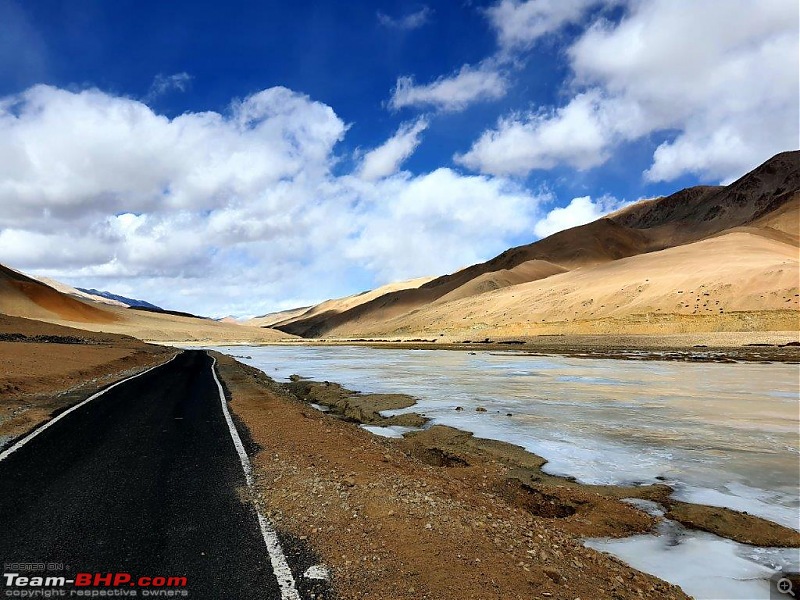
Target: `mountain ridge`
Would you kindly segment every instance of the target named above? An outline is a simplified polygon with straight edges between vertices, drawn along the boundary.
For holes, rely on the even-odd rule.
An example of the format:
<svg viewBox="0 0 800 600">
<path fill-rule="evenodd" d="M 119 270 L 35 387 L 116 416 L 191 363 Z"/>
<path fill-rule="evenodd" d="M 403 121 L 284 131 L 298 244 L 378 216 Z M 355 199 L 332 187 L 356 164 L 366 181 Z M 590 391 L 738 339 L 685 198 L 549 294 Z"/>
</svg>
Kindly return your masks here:
<svg viewBox="0 0 800 600">
<path fill-rule="evenodd" d="M 790 243 L 798 234 L 791 230 L 791 215 L 797 205 L 800 188 L 800 150 L 778 154 L 727 186 L 697 186 L 684 189 L 667 196 L 638 202 L 588 224 L 564 230 L 532 243 L 511 248 L 489 260 L 434 279 L 416 288 L 393 291 L 341 312 L 321 311 L 311 315 L 297 315 L 275 325 L 276 329 L 304 337 L 318 337 L 339 332 L 374 331 L 374 327 L 363 330 L 359 324 L 385 322 L 459 295 L 456 291 L 471 282 L 478 292 L 482 289 L 473 282 L 478 278 L 495 279 L 486 285 L 504 287 L 525 283 L 524 279 L 509 280 L 506 273 L 530 261 L 542 261 L 554 265 L 555 271 L 585 269 L 605 263 L 689 244 L 744 227 L 770 228 L 766 222 L 785 209 L 789 215 L 774 235 L 785 234 L 785 242 Z M 528 280 L 547 280 L 554 273 Z M 505 282 L 501 281 L 502 272 L 506 272 Z M 469 290 L 462 290 L 464 298 Z"/>
</svg>

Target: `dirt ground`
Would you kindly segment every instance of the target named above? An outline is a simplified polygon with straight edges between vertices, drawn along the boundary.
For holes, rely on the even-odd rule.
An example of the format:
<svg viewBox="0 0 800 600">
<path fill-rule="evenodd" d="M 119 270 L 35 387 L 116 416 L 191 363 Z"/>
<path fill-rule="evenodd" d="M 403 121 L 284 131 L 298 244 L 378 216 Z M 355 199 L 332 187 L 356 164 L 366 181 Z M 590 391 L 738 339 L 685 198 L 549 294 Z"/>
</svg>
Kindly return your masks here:
<svg viewBox="0 0 800 600">
<path fill-rule="evenodd" d="M 493 457 L 470 455 L 425 454 L 424 446 L 372 436 L 353 423 L 317 411 L 255 369 L 243 365 L 226 356 L 216 354 L 220 374 L 231 397 L 231 408 L 248 427 L 252 442 L 262 449 L 253 459 L 262 508 L 279 530 L 308 541 L 332 570 L 334 588 L 340 598 L 408 599 L 613 598 L 686 598 L 680 589 L 629 567 L 611 557 L 583 547 L 578 535 L 621 535 L 648 530 L 654 523 L 651 517 L 627 504 L 584 490 L 568 492 L 555 488 L 546 493 L 509 482 L 513 466 Z M 581 509 L 581 503 L 592 505 L 591 511 Z"/>
<path fill-rule="evenodd" d="M 81 400 L 102 387 L 166 360 L 175 354 L 175 349 L 144 343 L 128 336 L 94 333 L 0 314 L 0 424 L 0 444 L 21 435 L 52 416 L 56 412 Z"/>
</svg>

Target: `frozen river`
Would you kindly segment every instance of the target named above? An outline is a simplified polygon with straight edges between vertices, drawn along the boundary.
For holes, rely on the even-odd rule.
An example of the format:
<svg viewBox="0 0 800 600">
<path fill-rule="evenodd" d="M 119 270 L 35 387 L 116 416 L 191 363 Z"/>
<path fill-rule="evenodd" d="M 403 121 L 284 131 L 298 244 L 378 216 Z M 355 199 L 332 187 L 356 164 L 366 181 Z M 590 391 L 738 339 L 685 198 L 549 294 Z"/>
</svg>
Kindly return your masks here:
<svg viewBox="0 0 800 600">
<path fill-rule="evenodd" d="M 547 459 L 546 472 L 570 476 L 587 483 L 630 484 L 663 481 L 673 486 L 679 499 L 743 510 L 798 530 L 800 510 L 798 366 L 783 364 L 722 364 L 590 359 L 505 353 L 374 349 L 365 347 L 241 346 L 217 349 L 237 357 L 280 381 L 292 374 L 335 382 L 362 392 L 404 393 L 418 398 L 418 404 L 407 410 L 421 413 L 437 423 L 517 444 Z M 669 549 L 667 560 L 679 568 L 681 545 L 699 575 L 679 580 L 662 569 L 656 574 L 681 585 L 687 592 L 701 597 L 750 598 L 758 584 L 768 593 L 764 579 L 770 567 L 798 562 L 797 551 L 760 551 L 706 534 L 680 532 L 678 546 L 670 536 L 643 536 L 615 542 L 593 541 L 590 545 L 616 554 L 640 569 L 654 572 L 648 561 L 636 561 L 646 555 L 653 561 L 659 550 Z M 708 591 L 708 573 L 696 564 L 702 558 L 713 571 L 715 559 L 732 567 L 732 556 L 740 562 L 713 587 L 719 597 Z M 750 565 L 746 581 L 737 581 L 743 565 Z M 480 405 L 488 412 L 475 412 Z"/>
</svg>

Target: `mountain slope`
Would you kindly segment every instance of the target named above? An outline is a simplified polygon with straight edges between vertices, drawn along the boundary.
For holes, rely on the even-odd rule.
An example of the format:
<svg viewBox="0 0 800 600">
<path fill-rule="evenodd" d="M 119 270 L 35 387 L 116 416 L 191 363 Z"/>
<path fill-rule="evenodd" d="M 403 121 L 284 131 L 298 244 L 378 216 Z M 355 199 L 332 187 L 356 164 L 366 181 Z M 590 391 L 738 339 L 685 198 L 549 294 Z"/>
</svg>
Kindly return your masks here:
<svg viewBox="0 0 800 600">
<path fill-rule="evenodd" d="M 250 320 L 246 324 L 251 325 L 266 326 L 278 328 L 298 320 L 311 321 L 326 320 L 338 314 L 354 309 L 379 297 L 396 292 L 416 289 L 434 279 L 430 277 L 424 277 L 392 283 L 377 288 L 342 298 L 327 300 L 317 305 L 303 309 L 292 309 L 267 315 Z"/>
<path fill-rule="evenodd" d="M 62 293 L 67 294 L 81 300 L 88 300 L 97 303 L 123 307 L 127 305 L 122 302 L 88 293 L 79 289 L 59 281 L 45 277 L 34 277 L 39 281 L 52 288 Z"/>
<path fill-rule="evenodd" d="M 133 307 L 145 308 L 159 311 L 164 309 L 148 302 L 142 300 L 134 299 L 112 293 L 107 291 L 103 291 L 92 288 L 88 289 L 84 288 L 75 288 L 80 292 L 82 292 L 91 296 L 112 300 L 126 306 Z"/>
<path fill-rule="evenodd" d="M 329 332 L 331 336 L 365 336 L 444 335 L 451 338 L 478 339 L 487 336 L 518 336 L 563 333 L 669 333 L 697 331 L 799 331 L 800 303 L 798 250 L 797 246 L 745 231 L 736 230 L 705 240 L 554 275 L 546 279 L 516 285 L 444 303 L 436 303 L 384 322 L 347 324 Z"/>
<path fill-rule="evenodd" d="M 493 289 L 512 289 L 531 281 L 549 282 L 565 271 L 586 270 L 624 259 L 688 244 L 743 228 L 786 244 L 797 246 L 797 209 L 800 187 L 800 151 L 780 153 L 729 186 L 701 186 L 685 189 L 669 196 L 641 202 L 588 224 L 563 231 L 533 243 L 508 250 L 491 260 L 433 280 L 417 288 L 391 292 L 341 312 L 309 311 L 276 324 L 277 329 L 306 337 L 326 335 L 376 335 L 398 329 L 387 324 L 401 321 L 404 314 L 429 314 L 424 310 L 433 305 L 440 307 L 449 303 L 475 297 L 488 301 L 483 295 Z M 409 324 L 401 327 L 410 331 L 420 332 Z M 540 267 L 527 269 L 520 265 L 528 264 Z M 477 313 L 465 319 L 479 318 Z"/>
<path fill-rule="evenodd" d="M 586 265 L 597 264 L 641 253 L 651 247 L 650 239 L 636 231 L 619 225 L 609 219 L 602 219 L 586 225 L 560 232 L 536 243 L 510 249 L 491 260 L 433 280 L 417 288 L 400 290 L 385 294 L 340 313 L 320 313 L 307 318 L 297 318 L 288 323 L 276 324 L 277 329 L 305 337 L 316 337 L 348 322 L 357 323 L 366 319 L 376 321 L 393 318 L 431 303 L 482 275 L 503 270 L 510 270 L 524 263 L 535 260 L 544 261 L 568 269 Z"/>
<path fill-rule="evenodd" d="M 75 327 L 88 331 L 125 334 L 148 341 L 220 343 L 235 342 L 257 343 L 285 339 L 293 336 L 271 329 L 253 328 L 162 311 L 155 312 L 135 307 L 119 306 L 105 302 L 96 302 L 86 298 L 78 298 L 10 268 L 0 265 L 0 314 Z M 58 284 L 65 289 L 72 289 L 65 285 Z"/>
<path fill-rule="evenodd" d="M 0 313 L 25 318 L 45 320 L 61 320 L 87 324 L 91 323 L 102 324 L 117 322 L 119 317 L 105 308 L 82 301 L 60 292 L 52 287 L 12 269 L 0 265 Z"/>
</svg>

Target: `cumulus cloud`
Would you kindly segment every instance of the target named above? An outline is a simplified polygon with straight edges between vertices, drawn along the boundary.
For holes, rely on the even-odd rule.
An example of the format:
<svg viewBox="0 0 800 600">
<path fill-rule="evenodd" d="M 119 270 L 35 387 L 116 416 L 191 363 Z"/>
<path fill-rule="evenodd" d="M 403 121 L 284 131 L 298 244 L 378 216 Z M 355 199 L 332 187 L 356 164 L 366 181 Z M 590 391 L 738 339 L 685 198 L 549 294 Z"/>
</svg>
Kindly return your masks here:
<svg viewBox="0 0 800 600">
<path fill-rule="evenodd" d="M 584 169 L 603 163 L 618 144 L 662 131 L 669 138 L 654 152 L 653 163 L 644 176 L 652 181 L 671 180 L 689 172 L 711 180 L 728 180 L 742 174 L 776 152 L 796 147 L 798 126 L 797 3 L 782 0 L 733 0 L 723 3 L 712 0 L 643 0 L 631 3 L 618 24 L 599 19 L 582 34 L 567 51 L 573 73 L 573 98 L 560 108 L 503 118 L 495 129 L 485 132 L 460 159 L 462 163 L 485 173 L 523 173 L 564 163 Z M 497 156 L 508 156 L 512 166 L 505 168 Z M 559 131 L 576 139 L 552 134 Z"/>
<path fill-rule="evenodd" d="M 408 31 L 421 27 L 429 21 L 433 12 L 428 6 L 424 6 L 418 10 L 401 17 L 393 17 L 379 11 L 377 17 L 380 24 L 388 28 Z"/>
<path fill-rule="evenodd" d="M 382 145 L 368 152 L 363 157 L 359 171 L 361 177 L 368 180 L 376 180 L 396 173 L 400 166 L 414 151 L 421 141 L 420 135 L 428 126 L 428 120 L 421 118 L 414 122 L 402 124 L 396 133 Z"/>
<path fill-rule="evenodd" d="M 36 86 L 17 96 L 0 100 L 0 197 L 7 208 L 0 217 L 0 224 L 34 220 L 46 213 L 57 216 L 91 212 L 120 212 L 175 211 L 201 207 L 210 211 L 237 197 L 250 197 L 271 184 L 310 169 L 327 171 L 329 151 L 343 137 L 346 127 L 330 108 L 284 88 L 271 88 L 232 105 L 229 115 L 210 113 L 187 113 L 171 120 L 157 114 L 141 102 L 92 90 L 76 93 L 47 86 Z"/>
<path fill-rule="evenodd" d="M 96 90 L 72 91 L 39 85 L 0 102 L 0 262 L 82 286 L 115 290 L 165 306 L 214 316 L 268 312 L 287 298 L 318 299 L 352 293 L 351 281 L 377 286 L 390 280 L 450 271 L 470 261 L 488 258 L 508 247 L 512 238 L 532 230 L 541 198 L 507 179 L 488 176 L 465 176 L 447 168 L 417 175 L 395 171 L 414 148 L 427 123 L 423 119 L 403 125 L 390 140 L 367 155 L 354 173 L 334 173 L 336 145 L 345 137 L 348 128 L 330 107 L 285 88 L 271 88 L 234 102 L 223 112 L 191 112 L 169 119 L 141 102 Z"/>
<path fill-rule="evenodd" d="M 575 197 L 566 207 L 557 207 L 548 212 L 545 217 L 537 221 L 534 227 L 534 232 L 538 237 L 543 238 L 563 230 L 582 225 L 596 220 L 606 214 L 618 210 L 627 204 L 611 197 L 605 196 L 593 201 L 590 196 Z"/>
<path fill-rule="evenodd" d="M 510 116 L 500 120 L 496 129 L 484 132 L 467 153 L 454 157 L 457 162 L 473 169 L 495 174 L 508 174 L 524 175 L 533 169 L 550 169 L 563 162 L 580 169 L 586 169 L 600 164 L 607 159 L 609 116 L 601 96 L 596 93 L 580 94 L 566 106 L 556 110 Z"/>
<path fill-rule="evenodd" d="M 494 251 L 487 253 L 487 249 L 495 246 L 495 240 L 523 234 L 531 230 L 540 204 L 544 199 L 507 180 L 482 176 L 463 176 L 450 169 L 440 168 L 430 173 L 415 177 L 403 174 L 385 180 L 369 191 L 375 207 L 359 222 L 359 230 L 347 252 L 350 257 L 381 274 L 381 279 L 388 281 L 408 278 L 411 274 L 442 273 L 488 258 Z M 430 269 L 433 256 L 444 268 Z M 401 231 L 401 235 L 389 235 L 393 231 Z"/>
<path fill-rule="evenodd" d="M 388 106 L 394 110 L 406 107 L 431 107 L 445 111 L 461 110 L 473 102 L 500 98 L 505 95 L 508 85 L 506 78 L 495 66 L 488 62 L 477 67 L 465 65 L 452 75 L 441 77 L 428 84 L 416 84 L 412 76 L 399 77 Z"/>
<path fill-rule="evenodd" d="M 558 30 L 567 24 L 580 20 L 588 9 L 594 5 L 601 4 L 601 0 L 502 0 L 487 9 L 486 13 L 497 35 L 500 45 L 507 49 L 531 46 L 540 37 Z"/>
<path fill-rule="evenodd" d="M 453 74 L 439 77 L 431 83 L 417 84 L 411 76 L 399 77 L 388 106 L 394 110 L 405 107 L 432 107 L 445 111 L 459 111 L 476 102 L 500 99 L 507 94 L 510 83 L 505 72 L 516 59 L 513 52 L 529 47 L 540 37 L 559 30 L 569 23 L 580 20 L 589 8 L 602 3 L 602 0 L 502 0 L 484 10 L 498 38 L 499 51 L 476 66 L 467 64 Z M 382 23 L 389 25 L 397 22 L 379 14 Z M 606 0 L 606 4 L 613 4 L 623 0 Z"/>
</svg>

